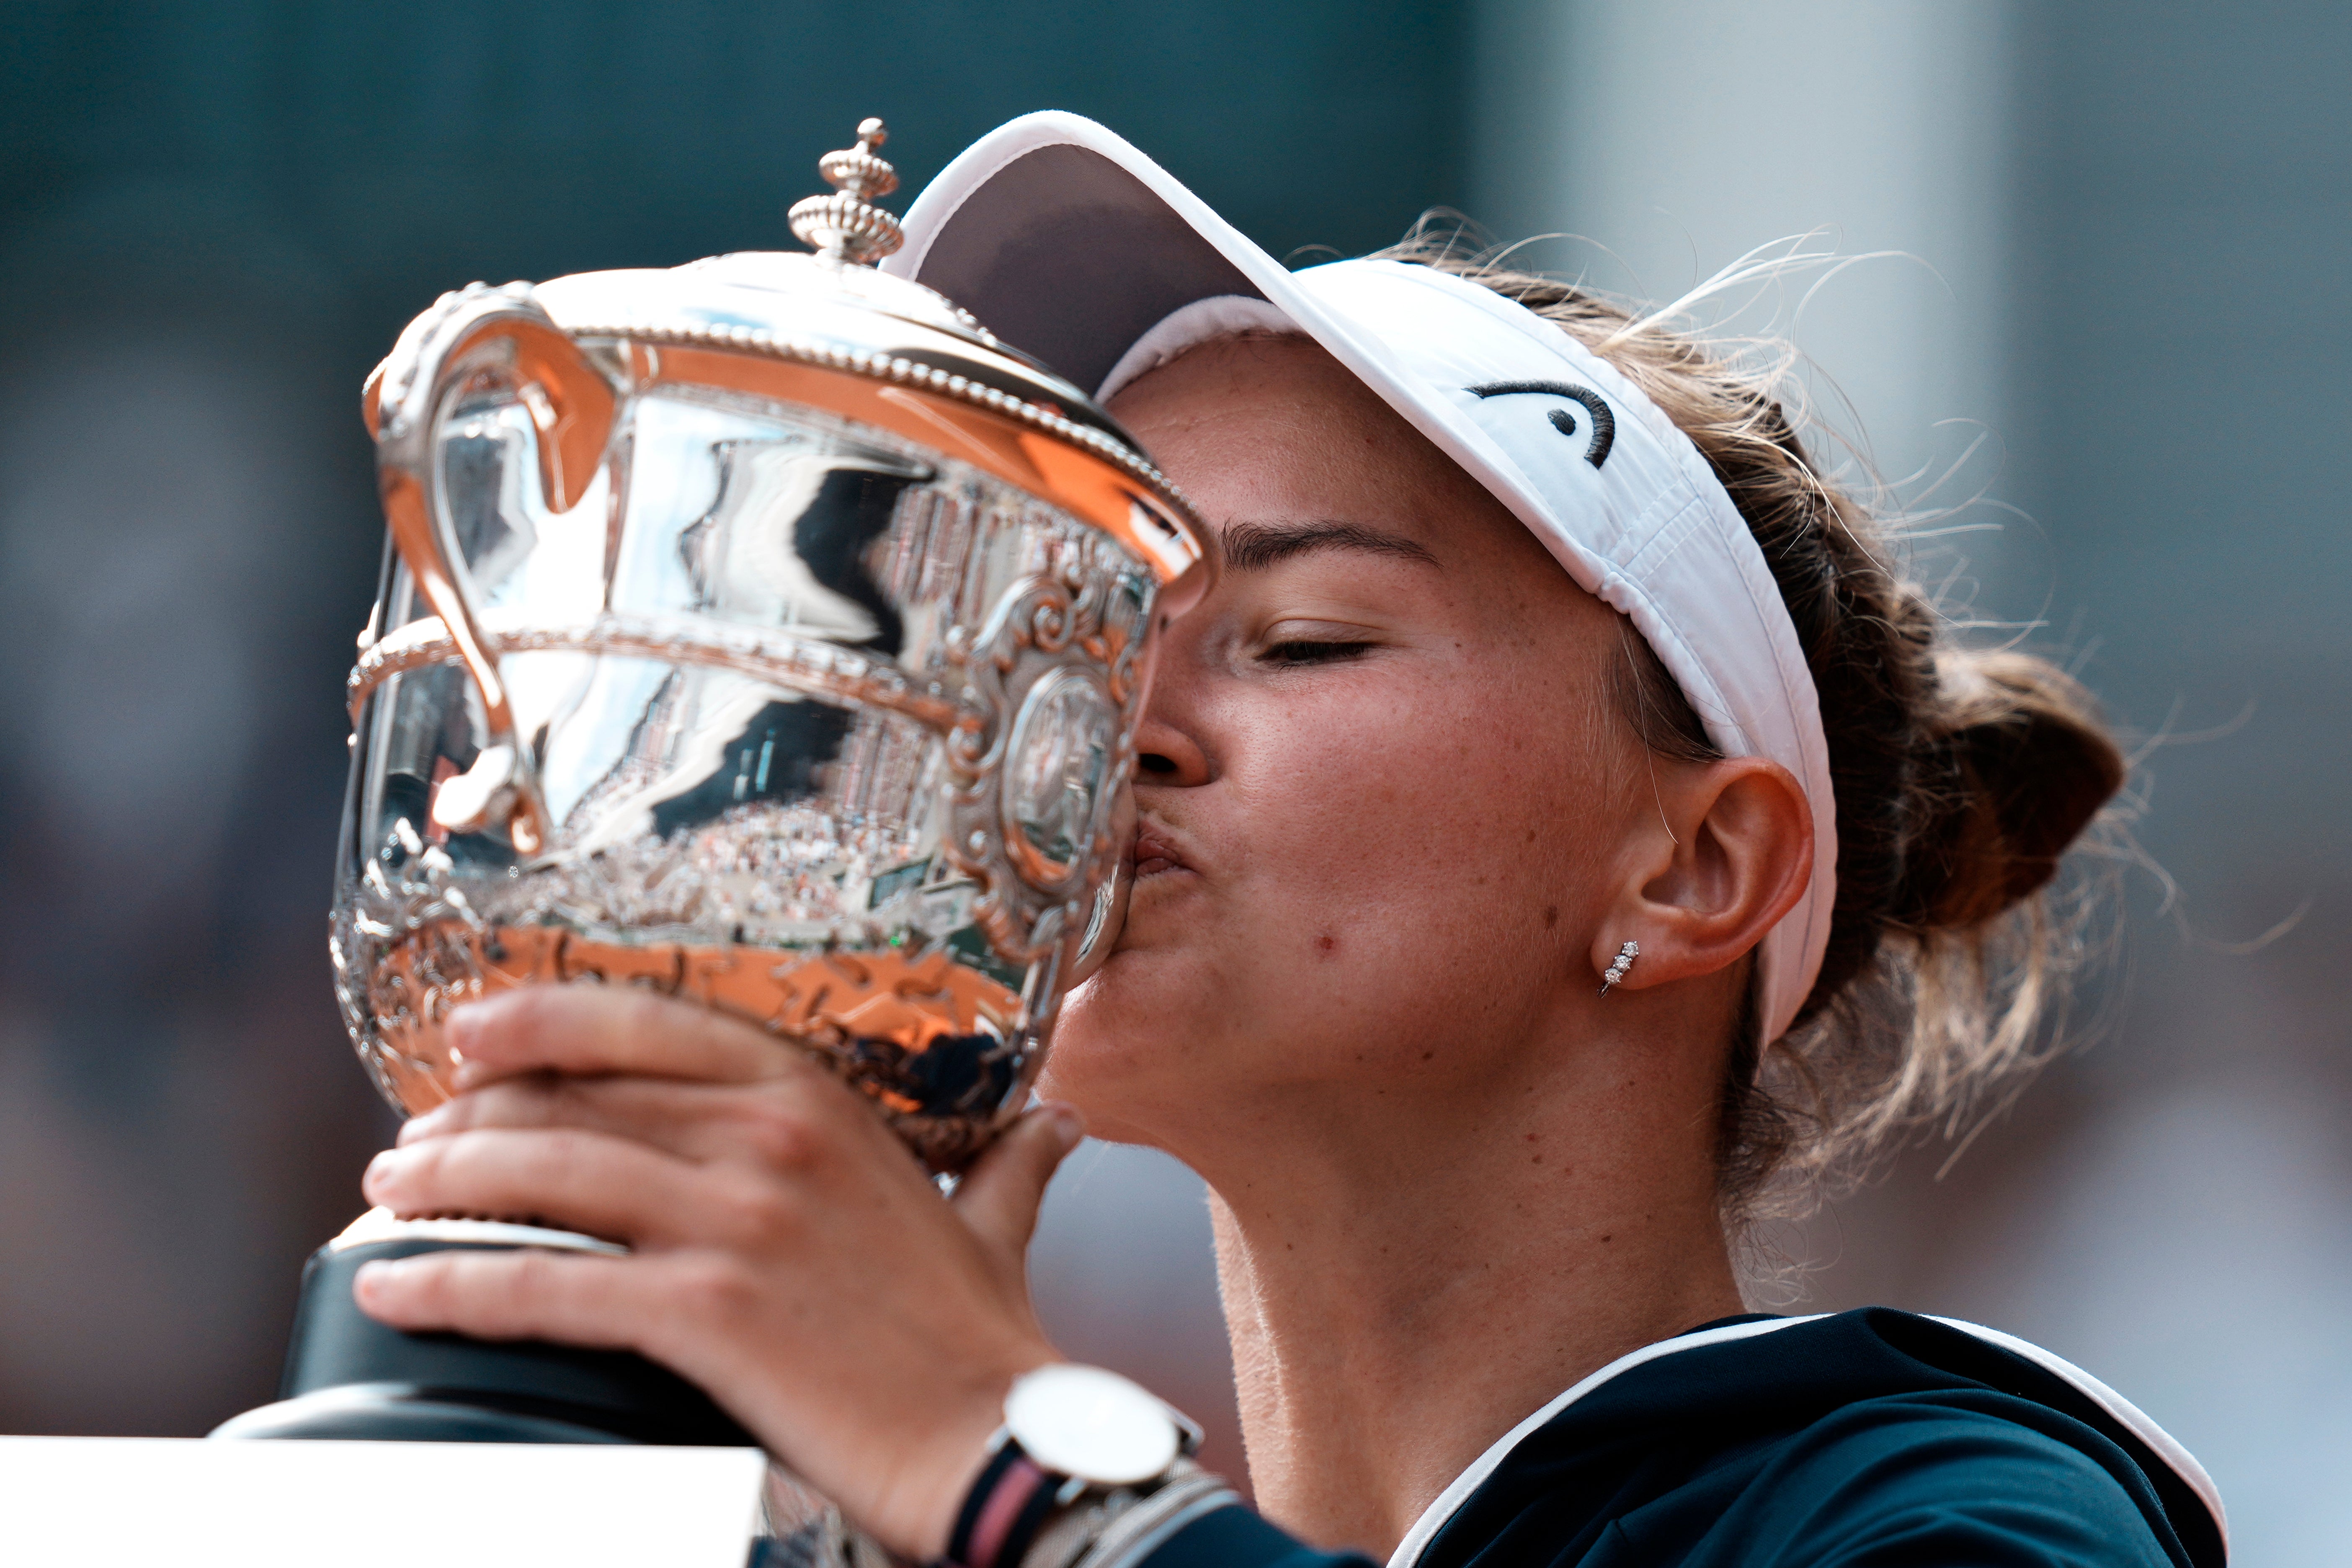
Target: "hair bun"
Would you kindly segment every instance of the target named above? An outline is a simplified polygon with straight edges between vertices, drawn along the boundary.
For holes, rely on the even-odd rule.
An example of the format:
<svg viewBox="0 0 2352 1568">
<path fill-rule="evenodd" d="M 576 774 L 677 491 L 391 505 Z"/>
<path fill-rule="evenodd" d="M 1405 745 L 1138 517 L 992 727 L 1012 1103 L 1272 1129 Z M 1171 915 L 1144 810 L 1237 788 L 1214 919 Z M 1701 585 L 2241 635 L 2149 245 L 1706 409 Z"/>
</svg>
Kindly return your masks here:
<svg viewBox="0 0 2352 1568">
<path fill-rule="evenodd" d="M 1922 781 L 1931 814 L 1909 837 L 1897 918 L 1916 929 L 1961 929 L 1981 925 L 2040 889 L 2053 879 L 2062 854 L 2125 783 L 2126 762 L 2097 719 L 2094 699 L 2078 682 L 2044 659 L 2018 652 L 1942 650 L 1935 661 L 1943 698 L 1929 731 Z"/>
</svg>

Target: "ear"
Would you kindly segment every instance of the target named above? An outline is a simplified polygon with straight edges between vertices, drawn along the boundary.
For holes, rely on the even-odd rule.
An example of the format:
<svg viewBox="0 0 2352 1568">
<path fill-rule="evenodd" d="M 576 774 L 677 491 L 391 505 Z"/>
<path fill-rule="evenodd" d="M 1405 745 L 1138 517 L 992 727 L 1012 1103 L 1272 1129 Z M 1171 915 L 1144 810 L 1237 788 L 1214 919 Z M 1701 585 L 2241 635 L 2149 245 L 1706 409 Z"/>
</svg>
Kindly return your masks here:
<svg viewBox="0 0 2352 1568">
<path fill-rule="evenodd" d="M 1787 769 L 1764 758 L 1744 757 L 1703 763 L 1659 764 L 1655 813 L 1622 863 L 1622 879 L 1595 936 L 1591 953 L 1596 977 L 1609 966 L 1626 940 L 1639 942 L 1639 955 L 1618 985 L 1631 991 L 1720 972 L 1748 953 L 1802 896 L 1811 879 L 1813 853 L 1812 818 L 1805 794 Z"/>
</svg>

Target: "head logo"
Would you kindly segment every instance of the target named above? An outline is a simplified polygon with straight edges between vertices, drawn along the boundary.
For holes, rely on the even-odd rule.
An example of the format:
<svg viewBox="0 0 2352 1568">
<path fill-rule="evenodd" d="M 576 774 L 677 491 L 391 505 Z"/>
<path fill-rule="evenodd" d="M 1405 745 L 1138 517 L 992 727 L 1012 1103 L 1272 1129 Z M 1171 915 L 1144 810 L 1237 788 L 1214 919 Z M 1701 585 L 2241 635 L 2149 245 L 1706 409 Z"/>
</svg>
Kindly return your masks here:
<svg viewBox="0 0 2352 1568">
<path fill-rule="evenodd" d="M 1517 395 L 1537 395 L 1565 398 L 1581 405 L 1589 416 L 1591 432 L 1584 457 L 1596 469 L 1603 465 L 1613 443 L 1614 417 L 1607 403 L 1592 390 L 1570 384 L 1545 381 L 1496 383 L 1469 387 L 1465 390 L 1481 398 Z M 1579 429 L 1576 416 L 1565 407 L 1556 407 L 1549 412 L 1549 422 L 1565 436 L 1575 437 Z"/>
</svg>

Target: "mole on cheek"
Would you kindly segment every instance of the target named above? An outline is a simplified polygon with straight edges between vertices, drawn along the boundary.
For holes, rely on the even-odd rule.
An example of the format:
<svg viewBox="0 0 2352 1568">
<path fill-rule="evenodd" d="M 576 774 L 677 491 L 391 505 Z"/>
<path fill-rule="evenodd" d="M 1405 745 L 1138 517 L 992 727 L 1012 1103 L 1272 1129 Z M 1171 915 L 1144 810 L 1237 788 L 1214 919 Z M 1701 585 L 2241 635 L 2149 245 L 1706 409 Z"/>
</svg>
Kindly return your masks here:
<svg viewBox="0 0 2352 1568">
<path fill-rule="evenodd" d="M 1559 921 L 1559 912 L 1558 906 L 1547 906 L 1544 912 L 1544 922 L 1547 928 L 1556 927 Z"/>
<path fill-rule="evenodd" d="M 1332 956 L 1336 951 L 1337 943 L 1336 937 L 1328 931 L 1318 936 L 1316 940 L 1316 947 L 1319 956 L 1327 959 Z"/>
</svg>

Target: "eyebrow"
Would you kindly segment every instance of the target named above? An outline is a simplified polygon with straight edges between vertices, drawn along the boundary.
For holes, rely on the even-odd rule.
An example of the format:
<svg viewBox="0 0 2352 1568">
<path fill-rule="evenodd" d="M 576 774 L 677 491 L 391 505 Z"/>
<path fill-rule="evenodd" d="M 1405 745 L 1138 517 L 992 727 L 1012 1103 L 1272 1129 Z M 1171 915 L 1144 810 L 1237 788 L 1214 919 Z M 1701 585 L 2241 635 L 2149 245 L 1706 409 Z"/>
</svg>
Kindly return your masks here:
<svg viewBox="0 0 2352 1568">
<path fill-rule="evenodd" d="M 1220 538 L 1225 565 L 1238 571 L 1261 571 L 1290 557 L 1322 550 L 1344 550 L 1392 556 L 1436 567 L 1441 565 L 1433 552 L 1415 541 L 1355 523 L 1320 521 L 1280 523 L 1238 522 L 1228 525 Z"/>
</svg>

